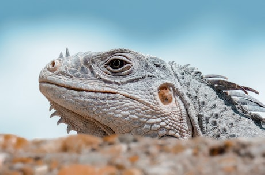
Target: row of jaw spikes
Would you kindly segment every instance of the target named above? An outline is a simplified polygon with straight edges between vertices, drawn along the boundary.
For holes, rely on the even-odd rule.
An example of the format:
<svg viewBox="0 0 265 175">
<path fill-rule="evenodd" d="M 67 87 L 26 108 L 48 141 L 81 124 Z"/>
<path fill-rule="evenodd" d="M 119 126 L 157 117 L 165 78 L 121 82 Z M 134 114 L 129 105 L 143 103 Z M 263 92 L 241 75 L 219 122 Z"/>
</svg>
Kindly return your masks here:
<svg viewBox="0 0 265 175">
<path fill-rule="evenodd" d="M 71 130 L 76 131 L 78 130 L 74 130 L 76 129 L 71 125 L 66 123 L 66 122 L 59 111 L 57 111 L 57 109 L 56 111 L 54 107 L 52 103 L 51 102 L 49 111 L 55 110 L 52 114 L 50 116 L 51 119 L 52 117 L 56 116 L 60 117 L 58 121 L 57 120 L 57 125 L 61 124 L 62 123 L 66 124 L 67 126 L 67 134 L 69 134 Z"/>
<path fill-rule="evenodd" d="M 70 56 L 69 49 L 67 47 L 66 50 L 65 57 L 66 57 Z M 61 52 L 58 58 L 63 58 L 64 57 L 62 52 Z"/>
</svg>

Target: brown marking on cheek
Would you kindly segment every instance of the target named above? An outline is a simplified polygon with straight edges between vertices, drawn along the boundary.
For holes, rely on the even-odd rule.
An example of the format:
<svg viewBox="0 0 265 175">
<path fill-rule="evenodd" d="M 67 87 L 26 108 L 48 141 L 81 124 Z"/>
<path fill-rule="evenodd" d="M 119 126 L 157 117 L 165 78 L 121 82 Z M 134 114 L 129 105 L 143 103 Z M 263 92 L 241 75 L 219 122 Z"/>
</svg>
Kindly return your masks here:
<svg viewBox="0 0 265 175">
<path fill-rule="evenodd" d="M 165 105 L 167 105 L 171 103 L 173 99 L 173 94 L 170 88 L 166 85 L 163 85 L 159 87 L 158 92 L 159 98 L 161 102 Z"/>
</svg>

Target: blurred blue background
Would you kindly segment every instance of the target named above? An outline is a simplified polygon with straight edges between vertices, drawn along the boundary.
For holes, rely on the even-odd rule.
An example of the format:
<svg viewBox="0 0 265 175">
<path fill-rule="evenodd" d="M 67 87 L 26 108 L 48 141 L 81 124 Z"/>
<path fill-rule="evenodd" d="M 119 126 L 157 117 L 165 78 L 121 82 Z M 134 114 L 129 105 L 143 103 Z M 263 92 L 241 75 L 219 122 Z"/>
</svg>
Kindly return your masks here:
<svg viewBox="0 0 265 175">
<path fill-rule="evenodd" d="M 157 56 L 168 61 L 173 60 L 180 64 L 190 64 L 198 68 L 205 74 L 213 73 L 225 75 L 232 81 L 246 86 L 250 86 L 260 91 L 260 96 L 252 95 L 265 103 L 265 31 L 265 1 L 253 1 L 235 0 L 231 2 L 227 0 L 219 1 L 155 1 L 143 1 L 139 0 L 129 1 L 120 0 L 106 1 L 101 0 L 95 1 L 81 1 L 59 0 L 55 1 L 43 0 L 34 1 L 30 0 L 12 0 L 1 2 L 0 9 L 0 117 L 0 133 L 12 133 L 28 138 L 46 138 L 62 136 L 66 135 L 66 125 L 56 125 L 58 118 L 49 118 L 49 103 L 38 90 L 38 75 L 41 69 L 51 60 L 58 57 L 60 52 L 68 46 L 71 54 L 87 51 L 104 51 L 115 48 L 127 48 L 147 54 Z"/>
</svg>

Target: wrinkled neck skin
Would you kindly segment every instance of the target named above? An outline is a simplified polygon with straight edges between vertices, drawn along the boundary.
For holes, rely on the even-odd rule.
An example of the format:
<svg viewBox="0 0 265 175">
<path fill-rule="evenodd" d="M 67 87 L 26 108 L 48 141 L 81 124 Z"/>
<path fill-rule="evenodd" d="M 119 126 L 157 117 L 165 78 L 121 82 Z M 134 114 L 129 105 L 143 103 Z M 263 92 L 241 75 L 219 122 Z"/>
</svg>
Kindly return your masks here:
<svg viewBox="0 0 265 175">
<path fill-rule="evenodd" d="M 193 67 L 181 66 L 172 62 L 168 64 L 170 64 L 176 78 L 176 87 L 181 94 L 180 95 L 186 107 L 189 116 L 192 122 L 193 127 L 197 135 L 201 135 L 213 138 L 222 139 L 237 137 L 264 137 L 265 133 L 259 122 L 252 120 L 256 114 L 242 109 L 242 106 L 238 104 L 233 100 L 231 96 L 225 94 L 225 92 L 217 90 L 204 79 L 200 72 Z"/>
<path fill-rule="evenodd" d="M 123 134 L 128 133 L 133 135 L 137 135 L 162 138 L 167 137 L 173 137 L 181 139 L 185 139 L 203 135 L 215 138 L 225 138 L 243 136 L 254 136 L 263 134 L 263 130 L 254 124 L 253 121 L 237 111 L 234 105 L 228 101 L 224 100 L 226 97 L 224 93 L 215 91 L 206 81 L 202 76 L 200 72 L 191 70 L 187 67 L 178 65 L 172 62 L 168 64 L 159 58 L 141 54 L 127 49 L 117 49 L 107 52 L 93 52 L 79 53 L 73 56 L 61 57 L 50 62 L 41 72 L 39 78 L 40 86 L 40 90 L 49 101 L 54 112 L 51 117 L 56 115 L 60 117 L 59 123 L 66 123 L 68 126 L 66 131 L 75 130 L 79 133 L 84 133 L 102 137 L 111 134 Z M 243 128 L 248 125 L 249 129 Z"/>
</svg>

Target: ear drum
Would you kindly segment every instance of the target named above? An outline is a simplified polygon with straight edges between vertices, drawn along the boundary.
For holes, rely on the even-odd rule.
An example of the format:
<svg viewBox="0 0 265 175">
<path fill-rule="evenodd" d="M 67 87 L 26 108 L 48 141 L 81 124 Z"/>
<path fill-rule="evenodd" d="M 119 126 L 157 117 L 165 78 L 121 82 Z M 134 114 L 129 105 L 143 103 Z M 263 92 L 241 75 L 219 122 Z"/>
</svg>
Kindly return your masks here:
<svg viewBox="0 0 265 175">
<path fill-rule="evenodd" d="M 167 85 L 161 85 L 158 90 L 158 93 L 160 101 L 165 105 L 167 105 L 171 103 L 173 98 L 173 93 L 171 87 L 170 87 Z"/>
</svg>

